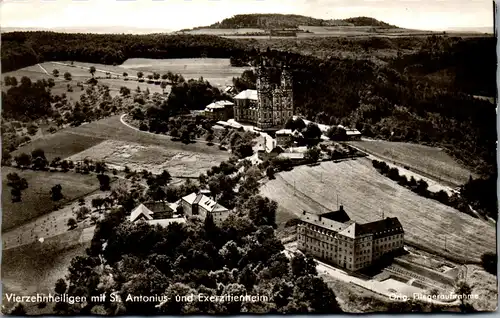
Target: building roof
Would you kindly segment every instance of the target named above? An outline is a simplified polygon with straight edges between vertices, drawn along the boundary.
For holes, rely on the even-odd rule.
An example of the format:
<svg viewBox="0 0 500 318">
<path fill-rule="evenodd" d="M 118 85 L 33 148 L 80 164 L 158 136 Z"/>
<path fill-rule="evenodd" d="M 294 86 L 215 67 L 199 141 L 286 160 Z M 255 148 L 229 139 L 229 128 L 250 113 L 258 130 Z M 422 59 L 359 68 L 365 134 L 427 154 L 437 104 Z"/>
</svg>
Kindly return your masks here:
<svg viewBox="0 0 500 318">
<path fill-rule="evenodd" d="M 336 211 L 327 212 L 320 215 L 324 218 L 343 223 L 350 221 L 350 218 L 343 208 L 344 207 L 340 206 L 340 209 Z"/>
<path fill-rule="evenodd" d="M 278 135 L 292 135 L 293 133 L 294 132 L 290 129 L 283 129 L 276 131 L 275 134 Z"/>
<path fill-rule="evenodd" d="M 144 206 L 154 213 L 165 212 L 172 212 L 174 211 L 170 205 L 169 203 L 161 201 L 155 201 L 157 202 L 151 201 L 153 202 L 147 202 L 143 203 Z"/>
<path fill-rule="evenodd" d="M 141 204 L 133 210 L 130 215 L 129 219 L 131 222 L 135 222 L 137 220 L 142 216 L 143 216 L 148 220 L 152 220 L 154 212 L 147 208 L 144 204 Z"/>
<path fill-rule="evenodd" d="M 131 213 L 129 219 L 132 223 L 138 220 L 142 217 L 147 220 L 151 220 L 156 219 L 155 214 L 161 217 L 162 213 L 167 212 L 173 212 L 175 207 L 173 207 L 169 204 L 165 202 L 145 202 L 136 207 Z"/>
<path fill-rule="evenodd" d="M 234 99 L 245 99 L 254 100 L 258 100 L 257 90 L 254 90 L 248 89 L 246 90 L 241 92 L 234 97 Z"/>
<path fill-rule="evenodd" d="M 304 153 L 283 153 L 279 154 L 280 157 L 292 159 L 304 159 Z"/>
<path fill-rule="evenodd" d="M 227 106 L 231 106 L 235 104 L 231 102 L 226 100 L 221 100 L 223 101 L 217 101 L 210 104 L 206 106 L 206 110 L 223 109 Z"/>
<path fill-rule="evenodd" d="M 354 238 L 366 235 L 373 235 L 374 239 L 382 238 L 388 236 L 392 236 L 398 234 L 404 234 L 404 229 L 396 216 L 392 218 L 388 217 L 385 219 L 363 224 L 359 224 L 350 219 L 346 212 L 342 208 L 337 211 L 334 211 L 316 215 L 304 211 L 301 217 L 302 221 L 313 224 L 326 229 L 337 232 L 341 235 L 355 239 Z"/>
<path fill-rule="evenodd" d="M 373 234 L 375 239 L 376 238 L 391 236 L 396 234 L 400 234 L 404 233 L 403 227 L 397 217 L 392 218 L 388 217 L 385 219 L 369 223 L 361 224 L 359 226 L 360 235 L 365 234 Z"/>
<path fill-rule="evenodd" d="M 344 125 L 338 125 L 337 127 L 342 129 L 345 130 L 346 135 L 348 136 L 352 136 L 361 135 L 361 131 L 360 133 L 357 129 L 343 126 Z"/>
<path fill-rule="evenodd" d="M 207 196 L 193 192 L 193 193 L 189 194 L 181 199 L 191 205 L 196 204 L 205 209 L 209 212 L 224 212 L 229 211 L 229 210 Z"/>
</svg>

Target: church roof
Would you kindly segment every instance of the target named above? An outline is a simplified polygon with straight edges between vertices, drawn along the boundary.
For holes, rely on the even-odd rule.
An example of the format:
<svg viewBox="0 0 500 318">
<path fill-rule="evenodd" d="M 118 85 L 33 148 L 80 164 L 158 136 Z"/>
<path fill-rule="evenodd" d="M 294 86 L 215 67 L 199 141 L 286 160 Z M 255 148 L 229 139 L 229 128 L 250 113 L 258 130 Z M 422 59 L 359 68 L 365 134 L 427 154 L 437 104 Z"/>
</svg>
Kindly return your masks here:
<svg viewBox="0 0 500 318">
<path fill-rule="evenodd" d="M 258 100 L 257 91 L 258 90 L 254 90 L 248 89 L 246 90 L 241 92 L 234 97 L 234 99 L 245 99 L 254 100 Z"/>
</svg>

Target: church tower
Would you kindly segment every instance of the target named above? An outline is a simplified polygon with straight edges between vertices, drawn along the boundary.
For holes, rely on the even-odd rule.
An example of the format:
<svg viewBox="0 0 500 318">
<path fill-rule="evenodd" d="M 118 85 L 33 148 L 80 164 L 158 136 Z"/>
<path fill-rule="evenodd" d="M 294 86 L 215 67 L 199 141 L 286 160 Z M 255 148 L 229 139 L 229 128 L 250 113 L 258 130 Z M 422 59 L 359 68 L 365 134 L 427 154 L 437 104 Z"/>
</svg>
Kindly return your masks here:
<svg viewBox="0 0 500 318">
<path fill-rule="evenodd" d="M 257 91 L 258 103 L 257 126 L 262 129 L 265 129 L 271 127 L 273 122 L 272 117 L 273 102 L 272 97 L 272 88 L 270 80 L 270 76 L 266 61 L 265 60 L 258 62 L 257 71 L 257 81 L 256 85 Z"/>
</svg>

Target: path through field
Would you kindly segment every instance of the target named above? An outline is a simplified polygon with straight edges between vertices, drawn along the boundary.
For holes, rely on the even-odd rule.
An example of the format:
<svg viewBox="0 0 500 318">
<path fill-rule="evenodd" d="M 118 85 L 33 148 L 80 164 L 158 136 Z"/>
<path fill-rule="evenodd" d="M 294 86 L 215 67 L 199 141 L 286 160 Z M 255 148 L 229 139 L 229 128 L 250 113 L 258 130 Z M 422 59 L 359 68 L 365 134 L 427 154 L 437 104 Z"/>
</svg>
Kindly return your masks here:
<svg viewBox="0 0 500 318">
<path fill-rule="evenodd" d="M 398 217 L 405 230 L 405 241 L 441 254 L 468 261 L 478 261 L 482 253 L 496 250 L 496 236 L 495 227 L 484 221 L 476 219 L 433 200 L 421 197 L 378 173 L 372 166 L 370 160 L 362 158 L 338 163 L 326 162 L 314 167 L 300 166 L 291 171 L 277 174 L 276 179 L 268 182 L 261 189 L 262 194 L 277 201 L 281 210 L 298 215 L 304 210 L 316 213 L 321 213 L 337 209 L 337 195 L 339 204 L 342 204 L 352 219 L 361 223 L 371 222 L 384 217 Z M 446 238 L 446 251 L 444 244 Z"/>
</svg>

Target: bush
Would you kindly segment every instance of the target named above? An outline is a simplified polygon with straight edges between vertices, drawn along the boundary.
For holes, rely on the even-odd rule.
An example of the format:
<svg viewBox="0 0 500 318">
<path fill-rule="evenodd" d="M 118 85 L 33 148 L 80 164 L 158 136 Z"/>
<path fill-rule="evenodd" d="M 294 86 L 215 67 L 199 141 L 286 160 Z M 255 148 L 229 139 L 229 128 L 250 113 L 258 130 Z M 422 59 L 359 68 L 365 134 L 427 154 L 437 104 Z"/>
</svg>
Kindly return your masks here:
<svg viewBox="0 0 500 318">
<path fill-rule="evenodd" d="M 148 131 L 149 129 L 148 125 L 147 124 L 143 122 L 143 123 L 140 124 L 139 129 L 142 131 Z"/>
</svg>

